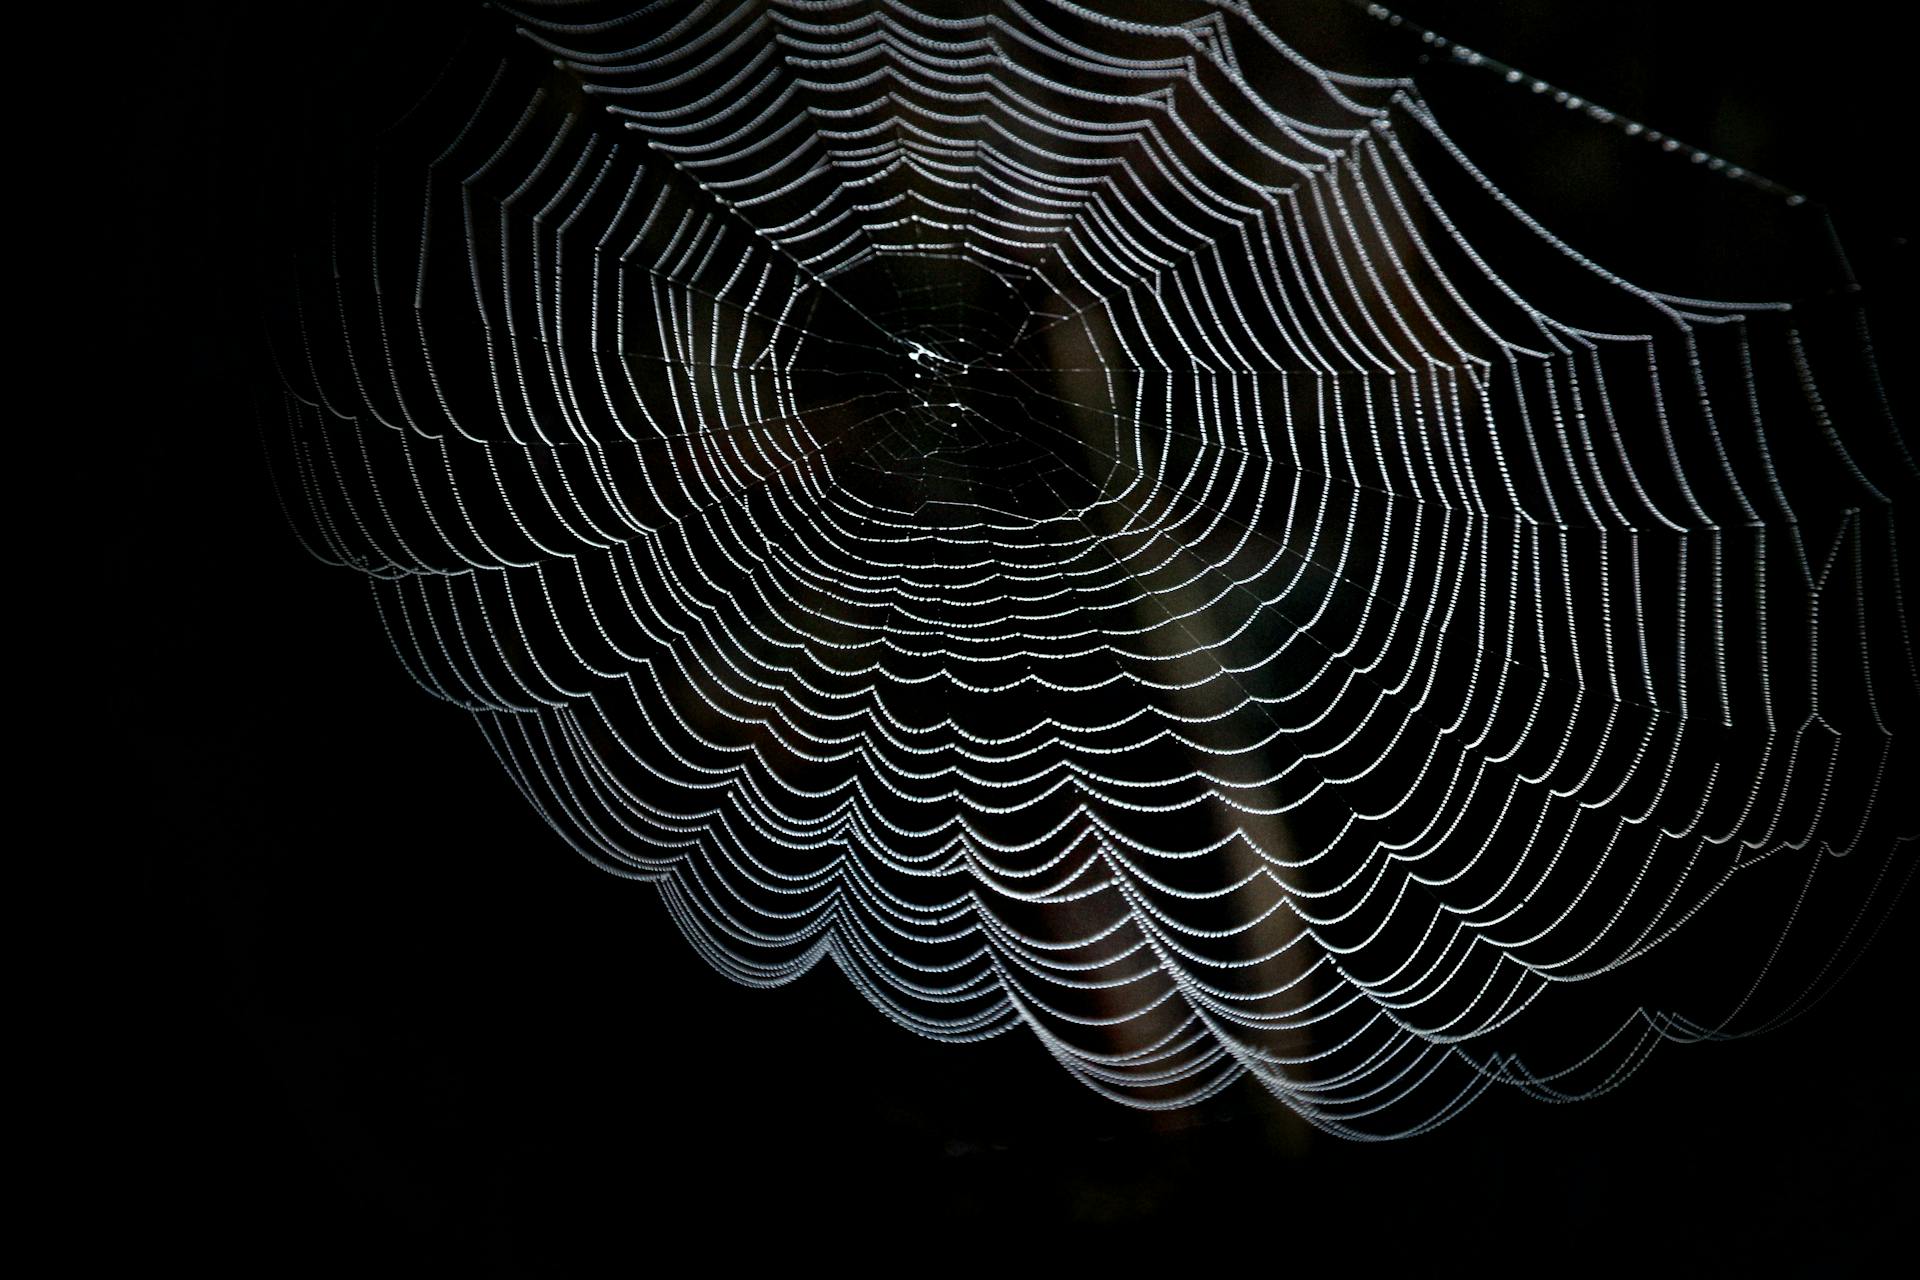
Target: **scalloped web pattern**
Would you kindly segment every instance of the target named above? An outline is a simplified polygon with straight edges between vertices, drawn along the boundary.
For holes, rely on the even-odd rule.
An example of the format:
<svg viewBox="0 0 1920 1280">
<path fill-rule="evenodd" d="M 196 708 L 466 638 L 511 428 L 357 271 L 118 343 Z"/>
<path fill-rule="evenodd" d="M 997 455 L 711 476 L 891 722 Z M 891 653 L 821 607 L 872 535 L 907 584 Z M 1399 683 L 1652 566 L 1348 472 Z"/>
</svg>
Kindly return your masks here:
<svg viewBox="0 0 1920 1280">
<path fill-rule="evenodd" d="M 1317 1127 L 1361 1137 L 1432 1126 L 1498 1083 L 1559 1100 L 1610 1088 L 1662 1041 L 1739 1035 L 1789 1018 L 1855 960 L 1912 871 L 1912 735 L 1920 700 L 1903 549 L 1918 478 L 1855 310 L 1669 297 L 1614 276 L 1537 225 L 1452 143 L 1412 81 L 1334 74 L 1292 50 L 1270 5 L 971 3 L 656 2 L 501 11 L 384 142 L 367 202 L 342 204 L 275 348 L 287 395 L 269 442 L 289 514 L 316 555 L 369 574 L 388 640 L 424 689 L 473 712 L 512 779 L 567 842 L 613 873 L 651 882 L 698 953 L 738 982 L 778 986 L 829 960 L 886 1016 L 925 1036 L 967 1041 L 1023 1027 L 1086 1085 L 1135 1107 L 1179 1107 L 1249 1074 Z"/>
</svg>

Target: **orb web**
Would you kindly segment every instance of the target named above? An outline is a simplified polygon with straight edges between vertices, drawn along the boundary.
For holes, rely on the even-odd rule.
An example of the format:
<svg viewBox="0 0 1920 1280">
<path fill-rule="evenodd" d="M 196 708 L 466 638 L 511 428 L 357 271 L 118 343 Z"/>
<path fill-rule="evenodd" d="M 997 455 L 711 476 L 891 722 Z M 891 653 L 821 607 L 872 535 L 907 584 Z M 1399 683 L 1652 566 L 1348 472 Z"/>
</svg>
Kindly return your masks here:
<svg viewBox="0 0 1920 1280">
<path fill-rule="evenodd" d="M 471 711 L 515 784 L 571 846 L 615 874 L 651 882 L 696 952 L 738 982 L 776 986 L 829 961 L 884 1015 L 924 1036 L 966 1041 L 1022 1028 L 1087 1086 L 1135 1107 L 1181 1107 L 1249 1075 L 1322 1129 L 1367 1138 L 1429 1128 L 1498 1083 L 1557 1100 L 1610 1089 L 1662 1042 L 1742 1035 L 1792 1017 L 1858 958 L 1911 872 L 1916 665 L 1899 533 L 1911 523 L 1917 472 L 1851 299 L 1713 301 L 1641 288 L 1553 236 L 1455 146 L 1413 80 L 1336 73 L 1294 51 L 1272 6 L 996 0 L 970 4 L 656 2 L 492 9 L 425 99 L 386 135 L 363 200 L 340 202 L 274 349 L 286 391 L 269 443 L 290 517 L 314 555 L 367 574 L 388 640 L 423 689 Z M 1529 90 L 1519 73 L 1427 34 L 1424 40 Z M 1603 127 L 1644 128 L 1559 93 Z M 1770 184 L 1701 152 L 1726 180 Z"/>
</svg>

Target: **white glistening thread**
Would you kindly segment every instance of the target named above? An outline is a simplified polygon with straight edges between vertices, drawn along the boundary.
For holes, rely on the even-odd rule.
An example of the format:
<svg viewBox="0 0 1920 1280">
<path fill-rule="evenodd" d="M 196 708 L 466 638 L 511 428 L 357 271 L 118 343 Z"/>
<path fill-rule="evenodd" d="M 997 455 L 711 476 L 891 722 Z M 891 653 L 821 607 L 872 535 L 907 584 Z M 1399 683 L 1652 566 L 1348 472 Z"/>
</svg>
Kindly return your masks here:
<svg viewBox="0 0 1920 1280">
<path fill-rule="evenodd" d="M 1086 1085 L 1136 1107 L 1185 1106 L 1250 1073 L 1315 1125 L 1359 1138 L 1421 1131 L 1499 1082 L 1557 1100 L 1610 1089 L 1663 1040 L 1721 1037 L 1779 1022 L 1850 963 L 1911 874 L 1915 788 L 1894 785 L 1920 699 L 1898 542 L 1920 479 L 1892 413 L 1830 412 L 1823 387 L 1873 370 L 1808 348 L 1796 303 L 1684 299 L 1632 285 L 1553 237 L 1465 157 L 1411 83 L 1313 67 L 1245 5 L 1189 0 L 1146 22 L 1059 0 L 995 0 L 960 18 L 895 0 L 660 1 L 598 22 L 529 6 L 477 76 L 451 75 L 393 137 L 370 212 L 342 214 L 325 277 L 281 356 L 287 416 L 274 446 L 290 515 L 316 556 L 368 573 L 391 644 L 424 689 L 473 711 L 511 777 L 572 846 L 616 874 L 652 881 L 699 954 L 738 982 L 779 985 L 829 958 L 883 1014 L 925 1036 L 966 1041 L 1025 1026 Z M 1498 1037 L 1534 1006 L 1671 942 L 1736 878 L 1787 859 L 1786 887 L 1756 946 L 1726 958 L 1728 1005 L 1715 1015 L 1640 1012 L 1599 1025 L 1570 1062 L 1524 1064 Z M 1779 960 L 1827 861 L 1843 853 L 1873 861 L 1869 890 L 1809 977 Z"/>
</svg>

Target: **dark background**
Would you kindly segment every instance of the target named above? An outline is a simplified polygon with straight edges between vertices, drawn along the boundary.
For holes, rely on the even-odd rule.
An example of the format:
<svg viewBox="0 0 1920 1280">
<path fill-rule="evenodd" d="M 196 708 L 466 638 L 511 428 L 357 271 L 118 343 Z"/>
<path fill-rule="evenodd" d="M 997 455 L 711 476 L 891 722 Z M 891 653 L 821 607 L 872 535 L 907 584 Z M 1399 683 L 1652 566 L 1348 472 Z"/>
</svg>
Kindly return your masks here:
<svg viewBox="0 0 1920 1280">
<path fill-rule="evenodd" d="M 1101 1102 L 1019 1034 L 967 1048 L 928 1044 L 890 1026 L 826 970 L 773 993 L 737 989 L 705 968 L 675 934 L 650 889 L 613 880 L 567 852 L 512 790 L 466 715 L 420 694 L 385 650 L 363 582 L 308 560 L 283 529 L 253 431 L 274 400 L 258 363 L 258 317 L 278 278 L 269 267 L 356 152 L 356 140 L 430 79 L 465 6 L 334 4 L 200 3 L 108 32 L 119 84 L 97 125 L 114 241 L 92 260 L 118 336 L 89 374 L 116 421 L 101 465 L 121 500 L 109 575 L 128 647 L 109 686 L 125 758 L 150 801 L 135 815 L 134 942 L 120 968 L 139 1011 L 107 1072 L 122 1109 L 101 1167 L 123 1242 L 210 1272 L 279 1273 L 430 1261 L 489 1274 L 542 1274 L 599 1261 L 643 1269 L 680 1241 L 704 1259 L 750 1252 L 829 1259 L 888 1240 L 994 1266 L 1018 1229 L 1188 1241 L 1204 1268 L 1252 1247 L 1273 1262 L 1421 1260 L 1444 1268 L 1721 1265 L 1833 1274 L 1911 1252 L 1915 1086 L 1900 1027 L 1911 1018 L 1912 902 L 1851 982 L 1802 1021 L 1758 1041 L 1666 1050 L 1613 1096 L 1561 1109 L 1494 1094 L 1432 1137 L 1369 1147 L 1311 1134 L 1251 1086 L 1191 1114 L 1147 1117 Z M 1562 6 L 1502 2 L 1405 7 L 1447 35 L 1831 202 L 1872 289 L 1909 304 L 1903 206 L 1888 194 L 1913 124 L 1895 113 L 1898 42 L 1859 24 L 1758 24 L 1737 4 Z M 1711 215 L 1720 191 L 1619 144 L 1544 121 L 1533 103 L 1433 67 L 1429 95 L 1464 143 L 1571 240 L 1656 287 L 1709 290 L 1781 261 L 1819 265 L 1817 224 L 1804 217 L 1735 236 Z M 1321 36 L 1383 65 L 1414 66 L 1417 52 L 1334 5 Z"/>
</svg>

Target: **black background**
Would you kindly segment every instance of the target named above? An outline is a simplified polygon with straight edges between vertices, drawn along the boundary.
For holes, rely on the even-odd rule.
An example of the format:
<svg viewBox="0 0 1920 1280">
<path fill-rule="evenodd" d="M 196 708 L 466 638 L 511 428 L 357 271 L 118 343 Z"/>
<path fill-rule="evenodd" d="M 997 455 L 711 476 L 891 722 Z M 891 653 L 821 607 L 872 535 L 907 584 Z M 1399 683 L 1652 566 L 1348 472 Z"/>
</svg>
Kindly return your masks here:
<svg viewBox="0 0 1920 1280">
<path fill-rule="evenodd" d="M 119 300 L 117 340 L 88 373 L 115 419 L 102 457 L 126 514 L 108 563 L 127 646 L 109 683 L 128 764 L 152 797 L 138 816 L 135 943 L 121 968 L 142 1009 L 108 1073 L 128 1115 L 110 1136 L 101 1196 L 136 1248 L 264 1274 L 428 1261 L 486 1273 L 545 1274 L 598 1262 L 645 1269 L 680 1242 L 708 1260 L 751 1251 L 827 1260 L 905 1241 L 962 1264 L 993 1265 L 1034 1229 L 1127 1245 L 1149 1235 L 1183 1240 L 1201 1269 L 1253 1254 L 1276 1265 L 1416 1259 L 1446 1269 L 1725 1264 L 1832 1274 L 1909 1252 L 1916 1103 L 1900 1025 L 1911 1018 L 1912 903 L 1851 983 L 1800 1023 L 1757 1041 L 1666 1050 L 1615 1095 L 1566 1109 L 1495 1095 L 1429 1138 L 1365 1147 L 1313 1135 L 1251 1087 L 1192 1114 L 1153 1118 L 1110 1106 L 1075 1084 L 1023 1035 L 968 1048 L 926 1044 L 887 1024 L 828 971 L 772 994 L 734 988 L 689 953 L 648 889 L 613 880 L 565 851 L 512 790 L 465 714 L 421 695 L 385 650 L 363 582 L 307 560 L 283 528 L 253 432 L 274 398 L 258 364 L 257 317 L 277 278 L 266 269 L 354 153 L 354 140 L 426 82 L 456 22 L 438 5 L 393 15 L 377 4 L 202 4 L 110 32 L 121 74 L 90 154 L 108 174 L 114 237 L 93 296 Z M 1896 112 L 1897 42 L 1855 25 L 1760 25 L 1732 4 L 1563 6 L 1504 2 L 1409 9 L 1450 36 L 1832 202 L 1871 283 L 1911 302 L 1890 175 L 1913 139 Z M 1514 97 L 1484 101 L 1434 68 L 1431 95 L 1463 140 L 1572 239 L 1659 287 L 1708 289 L 1753 252 L 1654 190 L 1687 192 L 1651 165 L 1577 150 Z M 1365 18 L 1327 8 L 1328 44 L 1362 39 Z M 1811 261 L 1804 220 L 1766 243 Z M 1413 66 L 1417 51 L 1372 36 L 1369 57 Z"/>
</svg>

